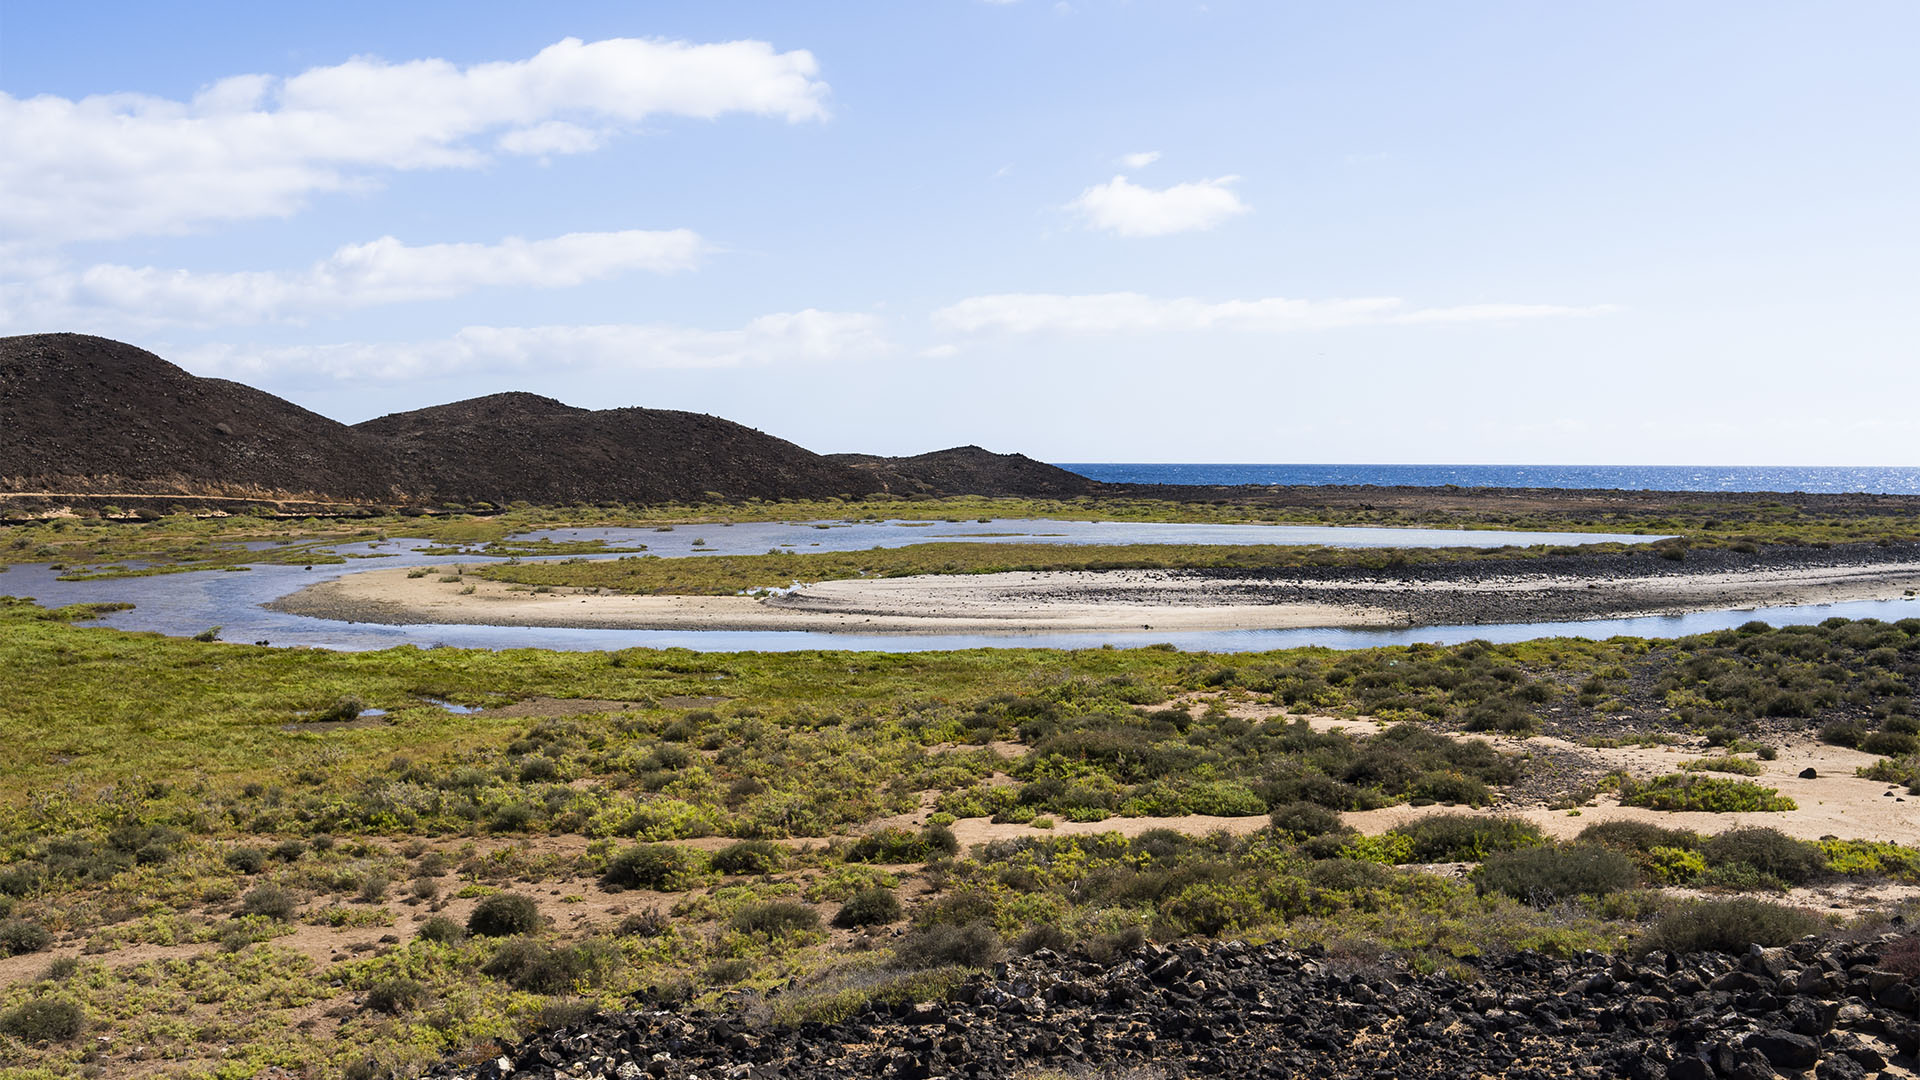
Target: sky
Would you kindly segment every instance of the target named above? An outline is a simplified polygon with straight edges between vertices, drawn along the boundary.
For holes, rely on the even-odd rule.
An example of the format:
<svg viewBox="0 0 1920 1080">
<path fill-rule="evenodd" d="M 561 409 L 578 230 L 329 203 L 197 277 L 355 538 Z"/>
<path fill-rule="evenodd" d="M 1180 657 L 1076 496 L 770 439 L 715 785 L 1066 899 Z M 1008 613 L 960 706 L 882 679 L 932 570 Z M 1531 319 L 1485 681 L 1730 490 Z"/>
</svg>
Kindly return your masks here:
<svg viewBox="0 0 1920 1080">
<path fill-rule="evenodd" d="M 1920 465 L 1910 412 L 1920 397 L 1920 231 L 1920 6 L 1909 2 L 1284 2 L 1280 0 L 948 0 L 731 3 L 0 3 L 0 334 L 79 330 L 139 344 L 197 374 L 238 379 L 345 422 L 506 390 L 529 390 L 587 408 L 638 406 L 712 412 L 822 451 L 909 454 L 969 443 L 1054 461 Z"/>
</svg>

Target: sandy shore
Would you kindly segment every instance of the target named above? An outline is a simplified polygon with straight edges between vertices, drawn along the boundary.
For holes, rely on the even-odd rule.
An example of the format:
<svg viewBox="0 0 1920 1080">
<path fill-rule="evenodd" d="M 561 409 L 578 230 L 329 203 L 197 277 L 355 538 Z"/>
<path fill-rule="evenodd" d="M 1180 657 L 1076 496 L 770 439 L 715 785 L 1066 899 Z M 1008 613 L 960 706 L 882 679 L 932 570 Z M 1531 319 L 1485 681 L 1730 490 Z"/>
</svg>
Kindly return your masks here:
<svg viewBox="0 0 1920 1080">
<path fill-rule="evenodd" d="M 478 578 L 443 583 L 437 575 L 410 578 L 406 569 L 367 571 L 312 586 L 268 605 L 277 611 L 335 619 L 394 624 L 468 624 L 674 630 L 782 630 L 873 633 L 987 633 L 1228 630 L 1492 623 L 1672 614 L 1715 609 L 1901 598 L 1920 589 L 1920 560 L 1863 558 L 1812 565 L 1711 566 L 1684 572 L 1662 565 L 1547 571 L 1510 563 L 1469 563 L 1441 576 L 1400 577 L 1377 574 L 1236 574 L 1178 571 L 1032 572 L 833 581 L 805 586 L 777 597 L 627 596 L 563 589 L 541 594 Z"/>
<path fill-rule="evenodd" d="M 409 578 L 405 569 L 367 571 L 312 586 L 268 605 L 278 611 L 335 619 L 396 624 L 471 624 L 668 630 L 811 631 L 873 633 L 1013 633 L 1054 631 L 1205 630 L 1392 625 L 1398 617 L 1388 610 L 1318 602 L 1284 603 L 1222 602 L 1219 583 L 1205 580 L 1169 581 L 1166 572 L 1016 573 L 825 582 L 766 600 L 742 596 L 635 596 L 589 594 L 563 589 L 540 595 L 476 577 L 445 584 L 435 577 Z"/>
</svg>

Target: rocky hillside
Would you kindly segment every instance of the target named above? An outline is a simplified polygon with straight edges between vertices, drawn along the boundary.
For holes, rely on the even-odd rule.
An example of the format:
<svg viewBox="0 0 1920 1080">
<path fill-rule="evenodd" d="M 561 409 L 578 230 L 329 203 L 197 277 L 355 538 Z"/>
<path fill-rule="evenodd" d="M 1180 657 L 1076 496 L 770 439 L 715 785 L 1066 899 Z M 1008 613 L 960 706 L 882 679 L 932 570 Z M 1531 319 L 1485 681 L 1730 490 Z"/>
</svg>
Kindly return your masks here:
<svg viewBox="0 0 1920 1080">
<path fill-rule="evenodd" d="M 887 491 L 897 494 L 963 493 L 990 496 L 1058 498 L 1094 494 L 1107 486 L 1080 475 L 1018 454 L 999 454 L 971 445 L 907 457 L 885 457 L 855 454 L 829 455 L 827 459 L 876 476 Z"/>
<path fill-rule="evenodd" d="M 635 407 L 589 411 L 525 392 L 500 394 L 387 416 L 350 427 L 238 382 L 197 377 L 144 349 L 78 333 L 0 337 L 0 499 L 16 508 L 84 501 L 161 509 L 271 501 L 304 512 L 343 505 L 388 506 L 526 502 L 560 504 L 856 497 L 891 491 L 902 494 L 1065 495 L 1089 490 L 1093 482 L 1030 459 L 968 447 L 909 458 L 823 457 L 784 440 L 715 416 Z"/>
<path fill-rule="evenodd" d="M 1652 954 L 1637 960 L 1590 954 L 1563 962 L 1525 951 L 1483 966 L 1471 978 L 1240 942 L 1141 948 L 1111 967 L 1042 951 L 971 978 L 939 1001 L 867 1006 L 841 1022 L 780 1026 L 749 1010 L 725 1014 L 658 1009 L 608 1016 L 547 1034 L 483 1066 L 446 1069 L 436 1075 L 482 1078 L 680 1078 L 1011 1077 L 1056 1071 L 1069 1076 L 1296 1078 L 1625 1077 L 1640 1080 L 1808 1076 L 1833 1080 L 1908 1074 L 1920 1041 L 1912 971 L 1888 970 L 1912 959 L 1914 939 L 1891 933 L 1857 943 L 1809 941 L 1741 956 Z"/>
<path fill-rule="evenodd" d="M 22 491 L 320 496 L 348 500 L 391 500 L 404 497 L 405 490 L 386 445 L 368 440 L 349 427 L 237 382 L 197 377 L 145 350 L 108 339 L 74 334 L 45 334 L 0 338 L 0 490 Z"/>
<path fill-rule="evenodd" d="M 799 446 L 733 422 L 704 414 L 637 408 L 586 410 L 528 393 L 507 393 L 376 418 L 353 429 L 389 446 L 406 478 L 435 501 L 504 503 L 519 500 L 545 504 L 694 502 L 722 498 L 813 498 L 868 495 L 881 487 L 873 476 L 836 464 Z"/>
</svg>

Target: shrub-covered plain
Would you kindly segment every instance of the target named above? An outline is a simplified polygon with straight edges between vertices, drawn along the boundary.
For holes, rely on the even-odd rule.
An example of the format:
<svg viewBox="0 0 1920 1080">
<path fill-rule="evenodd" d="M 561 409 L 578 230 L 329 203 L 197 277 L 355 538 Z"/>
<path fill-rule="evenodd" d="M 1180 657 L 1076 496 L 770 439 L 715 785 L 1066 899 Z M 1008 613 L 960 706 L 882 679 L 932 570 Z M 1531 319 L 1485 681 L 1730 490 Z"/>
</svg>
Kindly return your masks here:
<svg viewBox="0 0 1920 1080">
<path fill-rule="evenodd" d="M 1767 909 L 1690 915 L 1653 890 L 1676 884 L 1765 893 L 1834 877 L 1920 879 L 1920 852 L 1860 839 L 1809 844 L 1760 829 L 1712 836 L 1613 822 L 1556 845 L 1527 822 L 1480 810 L 1543 772 L 1527 743 L 1487 739 L 1537 728 L 1575 737 L 1708 737 L 1740 756 L 1762 741 L 1842 722 L 1901 735 L 1920 648 L 1920 622 L 1747 629 L 1669 642 L 1575 640 L 1212 657 L 1162 649 L 891 654 L 702 654 L 679 650 L 572 653 L 398 649 L 360 655 L 189 641 L 85 627 L 87 613 L 0 602 L 0 735 L 0 940 L 24 974 L 0 987 L 0 1058 L 55 1073 L 94 1063 L 110 1074 L 252 1075 L 268 1065 L 409 1070 L 444 1055 L 487 1055 L 518 1034 L 593 1008 L 785 987 L 776 1013 L 787 1019 L 828 1018 L 869 999 L 935 993 L 954 969 L 1045 946 L 1110 959 L 1143 940 L 1223 935 L 1405 950 L 1438 963 L 1525 946 L 1557 953 L 1659 940 L 1735 945 L 1807 926 Z M 1198 814 L 1239 819 L 1241 833 L 1066 831 Z M 1369 837 L 1342 824 L 1346 811 L 1432 803 L 1442 812 Z M 321 733 L 292 722 L 342 701 L 387 710 L 382 722 Z M 1381 717 L 1378 735 L 1326 730 L 1326 715 Z M 1482 863 L 1467 881 L 1425 871 L 1428 863 Z M 1747 783 L 1716 772 L 1684 771 L 1673 784 Z M 965 848 L 959 822 L 998 838 Z M 454 717 L 426 698 L 486 708 Z"/>
</svg>

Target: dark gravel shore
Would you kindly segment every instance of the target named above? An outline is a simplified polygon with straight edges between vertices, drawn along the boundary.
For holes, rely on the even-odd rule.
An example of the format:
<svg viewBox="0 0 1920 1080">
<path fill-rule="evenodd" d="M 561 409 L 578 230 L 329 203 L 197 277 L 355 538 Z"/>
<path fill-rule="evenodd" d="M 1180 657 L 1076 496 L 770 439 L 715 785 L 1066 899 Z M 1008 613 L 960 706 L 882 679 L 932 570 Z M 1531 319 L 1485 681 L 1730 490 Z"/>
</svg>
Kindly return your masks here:
<svg viewBox="0 0 1920 1080">
<path fill-rule="evenodd" d="M 1920 581 L 1920 543 L 1868 544 L 1828 547 L 1770 547 L 1751 553 L 1715 549 L 1686 551 L 1682 560 L 1668 559 L 1652 551 L 1425 563 L 1387 570 L 1339 567 L 1263 571 L 1213 570 L 1179 571 L 1180 576 L 1210 578 L 1220 582 L 1220 603 L 1321 603 L 1339 607 L 1374 607 L 1394 611 L 1409 625 L 1451 625 L 1594 619 L 1765 603 L 1811 603 L 1783 585 L 1776 600 L 1763 599 L 1766 592 L 1725 578 L 1859 569 L 1863 580 L 1883 579 L 1893 596 Z M 1139 592 L 1115 592 L 1109 599 L 1140 601 Z"/>
<path fill-rule="evenodd" d="M 1110 967 L 1043 951 L 967 980 L 941 1001 L 867 1007 L 844 1022 L 775 1026 L 764 1007 L 720 1013 L 658 1008 L 602 1017 L 540 1037 L 491 1062 L 433 1073 L 442 1077 L 620 1080 L 911 1078 L 1005 1078 L 1043 1068 L 1083 1077 L 1412 1078 L 1512 1078 L 1625 1077 L 1641 1080 L 1813 1076 L 1823 1080 L 1909 1075 L 1920 1039 L 1913 977 L 1881 966 L 1906 940 L 1899 931 L 1856 944 L 1812 940 L 1742 956 L 1650 954 L 1637 960 L 1589 954 L 1564 962 L 1525 952 L 1484 965 L 1470 979 L 1240 942 L 1141 948 Z"/>
</svg>

